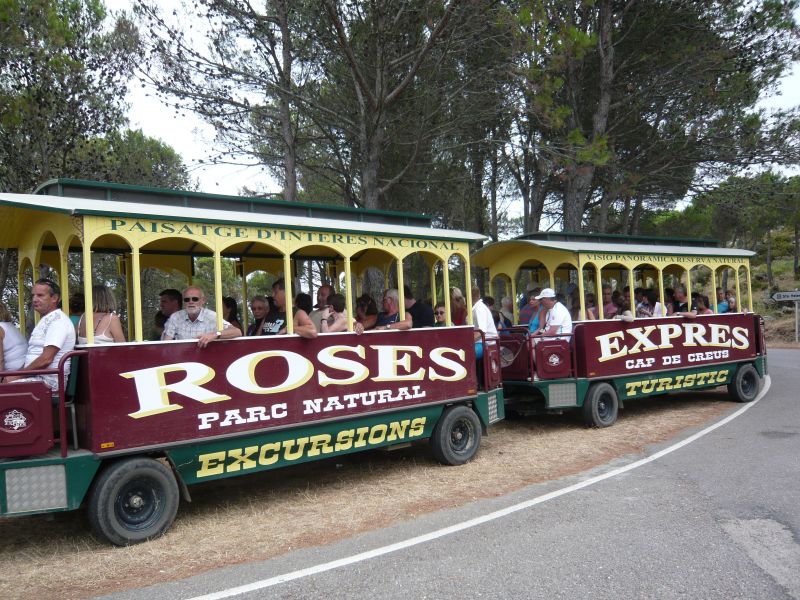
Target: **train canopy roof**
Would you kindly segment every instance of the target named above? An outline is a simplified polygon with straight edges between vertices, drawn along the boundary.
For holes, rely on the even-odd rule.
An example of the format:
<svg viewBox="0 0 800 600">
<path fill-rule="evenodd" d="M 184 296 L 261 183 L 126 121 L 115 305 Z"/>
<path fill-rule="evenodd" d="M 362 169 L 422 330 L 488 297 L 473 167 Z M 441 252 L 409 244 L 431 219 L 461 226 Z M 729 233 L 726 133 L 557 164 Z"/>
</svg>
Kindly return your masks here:
<svg viewBox="0 0 800 600">
<path fill-rule="evenodd" d="M 748 259 L 756 254 L 752 251 L 733 248 L 719 247 L 716 240 L 592 234 L 548 233 L 529 234 L 510 240 L 491 243 L 484 246 L 471 256 L 473 265 L 488 268 L 510 254 L 534 254 L 537 249 L 544 249 L 563 252 L 576 257 L 590 255 L 654 255 L 696 257 L 712 257 L 736 259 Z"/>
<path fill-rule="evenodd" d="M 360 233 L 374 233 L 378 230 L 382 235 L 466 242 L 484 241 L 486 237 L 480 234 L 434 227 L 429 217 L 396 212 L 360 210 L 341 207 L 284 202 L 257 198 L 243 198 L 110 184 L 97 184 L 93 182 L 75 182 L 92 186 L 80 188 L 91 197 L 68 195 L 0 193 L 0 247 L 16 248 L 23 233 L 23 226 L 32 211 L 53 212 L 72 216 L 95 215 L 128 219 L 153 219 L 233 225 L 284 227 L 291 229 Z M 41 191 L 63 191 L 65 185 L 60 180 L 41 187 Z"/>
</svg>

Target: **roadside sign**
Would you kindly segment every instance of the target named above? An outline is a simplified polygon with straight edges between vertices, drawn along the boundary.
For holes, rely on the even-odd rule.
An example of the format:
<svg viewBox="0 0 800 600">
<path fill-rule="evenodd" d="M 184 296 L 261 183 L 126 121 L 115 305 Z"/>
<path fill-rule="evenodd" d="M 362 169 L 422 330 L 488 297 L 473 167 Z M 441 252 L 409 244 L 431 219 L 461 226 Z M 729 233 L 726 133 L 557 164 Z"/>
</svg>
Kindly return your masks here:
<svg viewBox="0 0 800 600">
<path fill-rule="evenodd" d="M 777 292 L 772 295 L 772 299 L 776 301 L 800 301 L 800 290 L 795 290 L 797 291 Z"/>
</svg>

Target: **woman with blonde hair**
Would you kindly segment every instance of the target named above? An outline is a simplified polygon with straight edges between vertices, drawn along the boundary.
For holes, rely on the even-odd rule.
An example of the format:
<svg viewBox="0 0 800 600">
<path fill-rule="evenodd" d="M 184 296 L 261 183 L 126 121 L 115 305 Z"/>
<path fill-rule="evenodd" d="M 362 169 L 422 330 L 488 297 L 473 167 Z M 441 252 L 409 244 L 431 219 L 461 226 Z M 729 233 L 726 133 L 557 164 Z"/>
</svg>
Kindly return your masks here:
<svg viewBox="0 0 800 600">
<path fill-rule="evenodd" d="M 0 302 L 0 371 L 7 370 L 14 370 L 23 368 L 27 352 L 27 342 L 25 338 L 11 321 L 11 315 L 4 303 Z"/>
<path fill-rule="evenodd" d="M 467 317 L 467 308 L 466 301 L 460 289 L 456 287 L 451 287 L 450 291 L 451 305 L 451 319 L 453 325 L 465 325 Z"/>
<path fill-rule="evenodd" d="M 93 285 L 92 290 L 93 318 L 94 332 L 94 343 L 99 345 L 122 342 L 126 341 L 119 317 L 116 313 L 116 301 L 112 292 L 102 285 Z M 84 344 L 88 343 L 86 332 L 85 313 L 81 316 L 78 326 L 78 344 Z"/>
</svg>

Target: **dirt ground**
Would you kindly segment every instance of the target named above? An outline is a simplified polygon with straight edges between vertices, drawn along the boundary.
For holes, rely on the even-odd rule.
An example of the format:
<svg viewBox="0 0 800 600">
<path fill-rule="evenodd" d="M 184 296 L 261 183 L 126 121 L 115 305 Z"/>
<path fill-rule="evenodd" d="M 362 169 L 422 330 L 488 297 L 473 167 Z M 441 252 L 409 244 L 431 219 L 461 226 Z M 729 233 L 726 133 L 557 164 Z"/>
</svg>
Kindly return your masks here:
<svg viewBox="0 0 800 600">
<path fill-rule="evenodd" d="M 800 344 L 795 343 L 795 318 L 793 314 L 791 315 L 785 315 L 779 318 L 773 318 L 765 320 L 765 335 L 767 342 L 769 348 L 800 348 Z"/>
<path fill-rule="evenodd" d="M 437 510 L 507 493 L 523 486 L 580 472 L 623 455 L 640 453 L 647 445 L 670 439 L 686 428 L 695 427 L 737 407 L 720 391 L 627 402 L 616 426 L 602 430 L 585 429 L 575 414 L 551 415 L 506 421 L 490 429 L 475 460 L 461 467 L 443 467 L 434 462 L 425 444 L 390 452 L 375 451 L 192 487 L 193 503 L 182 503 L 175 523 L 164 538 L 129 548 L 113 548 L 92 538 L 83 511 L 0 520 L 0 598 L 8 600 L 19 598 L 82 598 L 190 576 L 218 567 L 273 557 L 301 547 L 324 544 Z M 392 497 L 391 511 L 385 500 Z"/>
</svg>

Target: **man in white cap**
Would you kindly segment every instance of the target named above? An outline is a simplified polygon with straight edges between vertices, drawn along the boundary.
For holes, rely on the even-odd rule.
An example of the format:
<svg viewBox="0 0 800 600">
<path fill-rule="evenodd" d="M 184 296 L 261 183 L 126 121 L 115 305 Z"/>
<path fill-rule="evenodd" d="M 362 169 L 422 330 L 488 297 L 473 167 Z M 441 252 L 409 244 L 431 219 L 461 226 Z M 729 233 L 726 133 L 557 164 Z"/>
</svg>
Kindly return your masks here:
<svg viewBox="0 0 800 600">
<path fill-rule="evenodd" d="M 535 297 L 543 305 L 547 312 L 544 324 L 533 336 L 539 338 L 547 336 L 554 336 L 562 334 L 567 334 L 572 332 L 572 319 L 569 310 L 560 302 L 556 300 L 556 292 L 551 288 L 544 288 L 539 295 Z"/>
</svg>

